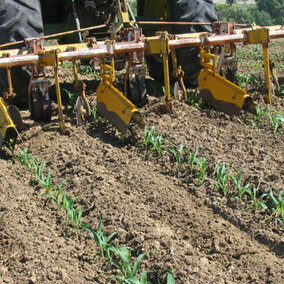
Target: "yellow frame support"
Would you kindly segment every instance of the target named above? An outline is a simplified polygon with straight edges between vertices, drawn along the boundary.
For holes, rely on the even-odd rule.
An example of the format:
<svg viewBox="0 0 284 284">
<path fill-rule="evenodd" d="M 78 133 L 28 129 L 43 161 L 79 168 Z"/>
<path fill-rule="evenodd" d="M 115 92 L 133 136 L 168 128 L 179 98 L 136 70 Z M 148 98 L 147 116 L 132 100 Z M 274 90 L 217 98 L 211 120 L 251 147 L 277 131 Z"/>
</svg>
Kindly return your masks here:
<svg viewBox="0 0 284 284">
<path fill-rule="evenodd" d="M 60 85 L 59 81 L 58 72 L 59 60 L 60 62 L 59 56 L 60 50 L 55 49 L 57 50 L 54 50 L 39 52 L 39 65 L 42 66 L 53 66 L 54 70 L 55 84 L 56 88 L 56 92 L 58 108 L 58 114 L 60 130 L 63 135 L 66 131 L 65 124 L 62 107 L 62 103 Z"/>
<path fill-rule="evenodd" d="M 168 56 L 170 52 L 169 43 L 169 37 L 167 32 L 159 32 L 156 34 L 160 37 L 158 38 L 153 38 L 148 40 L 150 52 L 152 54 L 161 54 L 162 56 L 163 61 L 164 79 L 165 92 L 166 110 L 169 114 L 170 113 L 172 112 L 172 102 L 170 88 L 170 82 L 169 65 L 169 61 Z"/>
<path fill-rule="evenodd" d="M 248 43 L 252 44 L 256 44 L 261 43 L 263 48 L 264 71 L 265 72 L 266 92 L 265 98 L 267 103 L 272 104 L 272 92 L 270 80 L 270 63 L 268 50 L 269 36 L 269 29 L 267 28 L 262 28 L 258 29 L 247 31 L 248 37 Z"/>
</svg>

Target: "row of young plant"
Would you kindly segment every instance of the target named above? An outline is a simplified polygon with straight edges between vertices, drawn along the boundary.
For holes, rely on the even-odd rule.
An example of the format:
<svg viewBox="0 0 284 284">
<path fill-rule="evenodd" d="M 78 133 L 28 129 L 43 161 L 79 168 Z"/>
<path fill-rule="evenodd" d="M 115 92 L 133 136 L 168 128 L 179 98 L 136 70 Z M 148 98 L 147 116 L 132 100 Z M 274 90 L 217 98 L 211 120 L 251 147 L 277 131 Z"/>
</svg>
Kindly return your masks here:
<svg viewBox="0 0 284 284">
<path fill-rule="evenodd" d="M 284 122 L 284 113 L 279 112 L 272 110 L 272 112 L 271 112 L 267 109 L 266 109 L 259 104 L 258 104 L 256 108 L 256 115 L 254 116 L 252 116 L 253 123 L 255 127 L 259 127 L 261 121 L 266 114 L 269 118 L 269 120 L 273 129 L 273 132 L 275 135 L 279 128 L 279 124 L 280 122 Z"/>
<path fill-rule="evenodd" d="M 76 230 L 84 230 L 88 232 L 99 247 L 99 254 L 106 259 L 109 264 L 119 270 L 121 274 L 111 277 L 108 281 L 108 283 L 116 280 L 120 283 L 139 284 L 149 284 L 147 272 L 146 270 L 139 272 L 142 259 L 145 257 L 145 253 L 139 255 L 134 262 L 132 252 L 134 249 L 128 246 L 117 246 L 114 242 L 114 238 L 117 234 L 117 232 L 107 235 L 103 230 L 103 224 L 100 215 L 99 220 L 99 224 L 96 230 L 95 230 L 90 226 L 82 222 L 82 215 L 81 206 L 76 206 L 76 201 L 78 197 L 72 197 L 64 192 L 64 188 L 65 180 L 58 186 L 54 184 L 52 176 L 53 174 L 52 170 L 46 173 L 46 161 L 39 163 L 37 157 L 29 153 L 28 148 L 26 148 L 21 151 L 18 159 L 21 164 L 29 169 L 30 173 L 34 175 L 36 181 L 42 185 L 45 190 L 38 195 L 45 196 L 51 201 L 55 201 L 59 209 L 65 209 L 68 223 L 74 226 Z M 167 276 L 167 284 L 174 284 L 175 282 L 173 274 L 170 270 Z"/>
<path fill-rule="evenodd" d="M 215 175 L 216 181 L 214 184 L 219 191 L 220 191 L 224 198 L 228 196 L 228 185 L 232 183 L 232 196 L 245 202 L 248 208 L 250 208 L 255 212 L 262 210 L 283 226 L 284 226 L 284 190 L 280 191 L 279 196 L 275 196 L 272 190 L 268 193 L 262 193 L 260 196 L 258 187 L 252 184 L 244 184 L 242 174 L 240 173 L 236 175 L 231 174 L 224 164 L 217 163 L 215 170 Z M 162 134 L 155 133 L 155 127 L 148 128 L 146 125 L 144 132 L 144 139 L 141 145 L 145 152 L 145 156 L 147 157 L 151 154 L 156 157 L 160 157 L 166 152 L 170 153 L 172 160 L 175 163 L 174 168 L 177 174 L 190 175 L 200 183 L 203 183 L 207 176 L 207 159 L 199 157 L 198 151 L 193 152 L 188 149 L 181 143 L 178 148 L 167 147 L 168 141 L 164 140 Z"/>
</svg>

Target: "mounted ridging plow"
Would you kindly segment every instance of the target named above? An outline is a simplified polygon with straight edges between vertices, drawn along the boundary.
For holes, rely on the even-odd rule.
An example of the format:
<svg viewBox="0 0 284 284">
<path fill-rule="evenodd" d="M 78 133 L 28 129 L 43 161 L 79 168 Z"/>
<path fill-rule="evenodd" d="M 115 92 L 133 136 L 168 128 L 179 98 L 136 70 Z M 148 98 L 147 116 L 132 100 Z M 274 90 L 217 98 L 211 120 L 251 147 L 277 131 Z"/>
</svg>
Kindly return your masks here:
<svg viewBox="0 0 284 284">
<path fill-rule="evenodd" d="M 112 40 L 98 41 L 94 38 L 89 38 L 87 42 L 75 44 L 48 46 L 43 46 L 41 39 L 27 39 L 25 43 L 27 47 L 25 51 L 14 49 L 0 51 L 0 68 L 7 68 L 7 82 L 8 90 L 0 101 L 0 143 L 2 143 L 6 136 L 16 137 L 16 127 L 21 128 L 22 123 L 19 114 L 14 107 L 9 106 L 9 98 L 14 97 L 13 86 L 11 75 L 14 66 L 27 66 L 31 74 L 28 97 L 29 106 L 32 117 L 39 121 L 49 121 L 51 117 L 51 102 L 49 96 L 50 81 L 45 76 L 44 66 L 53 66 L 57 100 L 60 131 L 64 134 L 66 130 L 62 104 L 58 69 L 63 61 L 69 61 L 73 63 L 74 83 L 75 89 L 79 91 L 81 95 L 76 102 L 76 116 L 78 124 L 83 124 L 90 112 L 90 108 L 85 93 L 85 83 L 79 79 L 75 61 L 85 59 L 96 59 L 100 62 L 101 82 L 96 90 L 98 107 L 98 111 L 113 124 L 124 134 L 132 118 L 140 124 L 144 125 L 143 120 L 136 106 L 125 96 L 130 73 L 143 62 L 144 55 L 155 54 L 161 56 L 163 62 L 166 110 L 171 113 L 172 107 L 172 98 L 170 88 L 169 56 L 172 56 L 173 73 L 181 92 L 186 96 L 186 90 L 183 80 L 183 72 L 176 59 L 176 49 L 183 47 L 200 47 L 200 52 L 202 69 L 198 78 L 200 96 L 211 105 L 231 115 L 238 115 L 243 107 L 255 113 L 255 107 L 251 98 L 245 90 L 237 86 L 233 76 L 237 69 L 237 61 L 234 55 L 236 48 L 236 43 L 251 44 L 261 44 L 263 48 L 263 58 L 266 90 L 265 99 L 267 103 L 272 103 L 272 97 L 271 76 L 275 79 L 268 49 L 270 40 L 284 38 L 284 30 L 281 26 L 261 27 L 255 26 L 243 29 L 236 29 L 233 22 L 216 22 L 212 24 L 214 33 L 210 34 L 204 33 L 199 33 L 172 35 L 165 32 L 158 32 L 154 37 L 144 37 L 140 28 L 130 27 L 123 30 L 123 40 L 118 41 Z M 115 76 L 115 59 L 118 55 L 123 57 L 127 64 L 123 92 L 114 86 Z M 9 134 L 13 128 L 15 131 Z"/>
</svg>

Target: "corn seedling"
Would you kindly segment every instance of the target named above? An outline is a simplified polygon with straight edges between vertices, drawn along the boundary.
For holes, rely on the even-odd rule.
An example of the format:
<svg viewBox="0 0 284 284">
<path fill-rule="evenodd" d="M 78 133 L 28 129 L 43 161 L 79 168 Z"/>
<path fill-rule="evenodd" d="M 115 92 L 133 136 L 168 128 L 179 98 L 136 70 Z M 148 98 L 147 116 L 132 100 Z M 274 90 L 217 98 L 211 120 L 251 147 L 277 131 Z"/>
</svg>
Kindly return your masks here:
<svg viewBox="0 0 284 284">
<path fill-rule="evenodd" d="M 178 150 L 176 151 L 175 149 L 171 148 L 167 148 L 168 151 L 173 154 L 174 157 L 177 164 L 178 171 L 181 172 L 182 168 L 183 160 L 183 155 L 184 147 L 183 143 L 181 143 Z"/>
<path fill-rule="evenodd" d="M 188 92 L 187 93 L 186 100 L 185 98 L 184 102 L 190 105 L 194 106 L 197 101 L 198 103 L 199 93 L 197 89 L 193 90 L 191 90 Z"/>
<path fill-rule="evenodd" d="M 259 103 L 256 108 L 256 116 L 254 116 L 255 126 L 258 127 L 259 127 L 260 121 L 265 114 L 267 114 L 267 110 L 263 108 Z"/>
<path fill-rule="evenodd" d="M 170 270 L 167 276 L 167 284 L 175 284 L 175 281 L 174 276 L 171 270 Z"/>
<path fill-rule="evenodd" d="M 67 93 L 69 100 L 71 106 L 74 107 L 76 103 L 77 97 L 78 99 L 78 94 L 71 92 L 66 89 L 63 89 L 63 91 L 65 91 Z"/>
<path fill-rule="evenodd" d="M 218 183 L 217 184 L 218 189 L 222 191 L 224 198 L 227 194 L 227 184 L 230 177 L 230 172 L 227 171 L 226 166 L 225 164 L 220 165 L 218 162 L 217 166 L 216 173 Z"/>
<path fill-rule="evenodd" d="M 246 192 L 251 199 L 249 202 L 250 203 L 249 206 L 251 208 L 256 212 L 259 208 L 267 210 L 268 209 L 267 205 L 262 202 L 262 199 L 268 195 L 266 193 L 262 194 L 258 199 L 257 194 L 257 190 L 258 190 L 254 185 L 252 189 L 248 188 L 246 191 Z"/>
<path fill-rule="evenodd" d="M 284 97 L 284 85 L 282 85 L 284 84 L 280 85 L 280 89 L 278 90 L 277 95 L 282 98 Z M 284 72 L 284 63 L 283 65 L 283 68 L 282 68 Z"/>
<path fill-rule="evenodd" d="M 20 157 L 19 155 L 18 159 L 22 166 L 23 165 L 27 166 L 30 172 L 33 173 L 34 171 L 34 163 L 36 163 L 35 158 L 36 157 L 30 154 L 29 155 L 28 149 L 26 146 L 23 151 L 22 149 L 20 152 Z"/>
<path fill-rule="evenodd" d="M 252 185 L 248 184 L 247 184 L 244 186 L 242 182 L 242 175 L 241 173 L 237 176 L 232 176 L 232 178 L 236 186 L 237 186 L 238 194 L 238 195 L 234 197 L 237 199 L 243 200 L 242 199 L 243 197 L 246 192 L 250 187 Z"/>
<path fill-rule="evenodd" d="M 79 65 L 78 72 L 81 74 L 85 75 L 90 74 L 94 74 L 95 72 L 95 71 L 93 67 L 89 65 Z"/>
<path fill-rule="evenodd" d="M 161 134 L 157 134 L 156 136 L 152 136 L 151 140 L 150 142 L 152 147 L 152 151 L 159 157 L 161 157 L 162 154 L 164 150 L 164 144 L 166 144 L 166 141 L 163 141 L 163 138 Z"/>
<path fill-rule="evenodd" d="M 280 191 L 279 196 L 278 198 L 274 196 L 274 195 L 271 189 L 269 195 L 269 196 L 275 206 L 275 208 L 272 208 L 271 211 L 271 215 L 273 215 L 276 221 L 277 220 L 283 227 L 284 225 L 284 190 Z"/>
<path fill-rule="evenodd" d="M 114 276 L 111 280 L 117 279 L 121 281 L 122 283 L 126 282 L 127 283 L 136 283 L 132 281 L 135 281 L 137 275 L 140 267 L 140 263 L 144 257 L 145 255 L 144 253 L 139 255 L 132 266 L 131 261 L 131 252 L 133 249 L 129 247 L 124 246 L 119 248 L 113 247 L 109 248 L 111 249 L 116 257 L 112 258 L 111 262 L 120 270 L 123 275 L 124 276 Z"/>
<path fill-rule="evenodd" d="M 63 195 L 61 208 L 63 208 L 66 210 L 67 216 L 67 222 L 69 223 L 74 222 L 76 226 L 77 230 L 81 225 L 81 221 L 82 213 L 80 209 L 80 205 L 75 208 L 74 207 L 75 202 L 78 197 L 71 198 L 66 194 L 64 193 Z"/>
<path fill-rule="evenodd" d="M 154 134 L 155 126 L 152 126 L 149 130 L 148 126 L 145 126 L 144 131 L 144 140 L 142 144 L 142 145 L 145 149 L 145 153 L 148 153 L 151 143 L 151 142 L 153 139 Z"/>
<path fill-rule="evenodd" d="M 195 169 L 195 165 L 196 166 L 198 162 L 197 163 L 198 157 L 197 159 L 198 154 L 198 150 L 197 150 L 193 153 L 188 150 L 187 149 L 187 153 L 190 155 L 187 157 L 189 163 L 190 171 L 190 172 L 192 175 Z"/>
<path fill-rule="evenodd" d="M 94 121 L 98 120 L 102 120 L 102 118 L 98 112 L 97 107 L 97 103 L 94 103 L 90 105 L 91 110 L 91 114 Z"/>
<path fill-rule="evenodd" d="M 198 179 L 201 184 L 204 180 L 206 176 L 207 160 L 206 158 L 200 159 L 197 158 L 196 161 L 199 167 L 200 171 L 198 175 L 197 176 Z"/>
<path fill-rule="evenodd" d="M 63 189 L 64 185 L 66 181 L 66 179 L 63 180 L 63 181 L 58 187 L 54 186 L 54 189 L 53 187 L 55 194 L 54 198 L 58 206 L 60 206 L 62 201 Z"/>
<path fill-rule="evenodd" d="M 277 131 L 279 126 L 279 122 L 284 122 L 284 117 L 282 113 L 270 113 L 269 111 L 268 115 L 273 128 L 273 133 L 275 134 Z"/>
<path fill-rule="evenodd" d="M 72 67 L 72 63 L 69 61 L 64 61 L 61 63 L 61 67 L 66 69 L 70 69 Z"/>
<path fill-rule="evenodd" d="M 106 253 L 108 260 L 111 261 L 112 259 L 113 251 L 112 249 L 113 247 L 110 242 L 117 233 L 118 232 L 115 232 L 108 236 L 106 234 L 103 230 L 103 226 L 102 221 L 100 216 L 99 220 L 99 224 L 97 230 L 98 231 L 95 231 L 91 228 L 85 225 L 82 226 L 85 230 L 89 232 L 99 247 L 99 252 L 102 257 L 105 257 L 105 253 Z"/>
<path fill-rule="evenodd" d="M 42 185 L 45 189 L 45 192 L 38 194 L 40 195 L 44 195 L 48 197 L 50 199 L 55 199 L 54 195 L 51 193 L 52 185 L 53 187 L 52 176 L 53 171 L 50 171 L 47 176 L 48 177 L 43 176 L 39 177 L 37 177 L 38 180 Z"/>
</svg>

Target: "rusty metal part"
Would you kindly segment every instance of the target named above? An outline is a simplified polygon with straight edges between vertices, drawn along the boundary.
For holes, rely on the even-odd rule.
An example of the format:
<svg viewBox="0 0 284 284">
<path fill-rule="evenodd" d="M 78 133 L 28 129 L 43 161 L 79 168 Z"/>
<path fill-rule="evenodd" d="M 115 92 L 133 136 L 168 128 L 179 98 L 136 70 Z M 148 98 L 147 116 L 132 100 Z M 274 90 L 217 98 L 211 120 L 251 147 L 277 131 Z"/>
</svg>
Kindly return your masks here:
<svg viewBox="0 0 284 284">
<path fill-rule="evenodd" d="M 24 128 L 22 117 L 19 110 L 16 106 L 12 105 L 9 105 L 8 107 L 8 111 L 10 116 L 14 123 L 16 127 L 16 128 L 19 132 L 23 130 Z"/>
<path fill-rule="evenodd" d="M 36 121 L 40 121 L 49 122 L 51 119 L 52 108 L 51 105 L 51 101 L 49 97 L 48 89 L 50 84 L 49 80 L 45 79 L 34 79 L 31 83 L 31 103 L 30 110 L 32 118 Z"/>
<path fill-rule="evenodd" d="M 173 71 L 173 75 L 178 81 L 179 89 L 175 83 L 174 94 L 175 98 L 180 100 L 183 98 L 187 99 L 187 92 L 185 87 L 183 78 L 184 76 L 184 72 L 181 67 L 182 66 L 178 66 L 177 61 L 176 51 L 172 49 L 171 53 L 172 57 Z"/>
<path fill-rule="evenodd" d="M 88 102 L 87 99 L 80 96 L 80 97 L 77 98 L 75 106 L 76 114 L 76 119 L 77 125 L 82 126 L 86 121 L 87 117 L 90 113 L 90 107 Z"/>
<path fill-rule="evenodd" d="M 164 21 L 137 21 L 135 22 L 139 25 L 209 25 L 213 26 L 216 22 L 182 22 Z M 235 26 L 246 27 L 250 26 L 251 25 L 245 24 L 235 24 Z"/>
<path fill-rule="evenodd" d="M 44 39 L 48 39 L 61 36 L 70 34 L 78 32 L 78 33 L 82 32 L 87 31 L 104 28 L 108 26 L 104 24 L 103 25 L 95 26 L 84 28 L 68 31 L 57 33 L 49 35 L 39 37 L 35 38 L 31 38 L 40 40 Z M 26 41 L 24 40 L 19 40 L 21 41 L 9 42 L 11 43 L 1 44 L 0 47 L 1 49 L 5 47 L 13 46 L 14 45 L 22 44 Z M 30 39 L 25 39 L 28 40 Z"/>
<path fill-rule="evenodd" d="M 70 61 L 82 59 L 89 59 L 97 57 L 103 57 L 107 55 L 141 51 L 150 52 L 150 44 L 151 40 L 159 39 L 159 36 L 154 37 L 145 38 L 145 40 L 140 42 L 115 42 L 111 50 L 108 45 L 98 41 L 96 48 L 88 48 L 78 49 L 74 51 L 64 51 L 59 54 L 58 57 L 60 61 Z M 182 47 L 191 47 L 203 45 L 207 45 L 212 46 L 239 42 L 248 43 L 248 35 L 244 34 L 220 35 L 216 35 L 208 36 L 204 39 L 193 37 L 195 34 L 176 35 L 174 39 L 169 39 L 168 44 L 170 50 Z M 4 67 L 8 67 L 33 64 L 38 64 L 40 61 L 40 56 L 37 54 L 28 54 L 22 55 L 12 56 L 8 58 L 0 58 L 0 68 Z M 284 30 L 270 30 L 269 35 L 270 39 L 284 38 Z M 56 48 L 51 46 L 47 50 L 54 48 Z"/>
<path fill-rule="evenodd" d="M 143 120 L 139 112 L 136 108 L 134 104 L 129 101 L 118 89 L 113 86 L 113 78 L 112 74 L 115 70 L 109 65 L 105 64 L 101 60 L 101 72 L 102 80 L 97 89 L 97 102 L 98 112 L 111 122 L 122 134 L 126 134 L 130 120 L 133 119 L 137 121 L 139 125 L 144 125 Z"/>
</svg>

